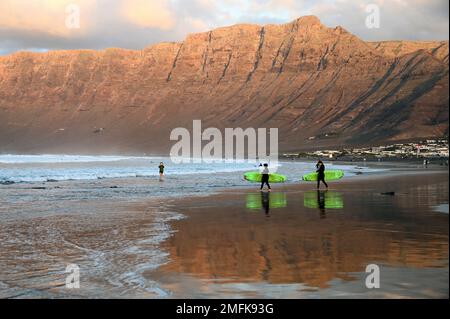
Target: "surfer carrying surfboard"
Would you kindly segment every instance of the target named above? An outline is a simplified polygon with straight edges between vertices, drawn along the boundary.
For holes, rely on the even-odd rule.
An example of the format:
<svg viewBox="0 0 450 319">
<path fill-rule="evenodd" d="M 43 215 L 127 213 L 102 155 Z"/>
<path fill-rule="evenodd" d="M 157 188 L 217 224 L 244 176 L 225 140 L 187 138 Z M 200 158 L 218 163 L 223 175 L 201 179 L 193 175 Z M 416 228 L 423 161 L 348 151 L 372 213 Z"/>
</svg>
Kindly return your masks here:
<svg viewBox="0 0 450 319">
<path fill-rule="evenodd" d="M 268 187 L 269 191 L 271 191 L 271 187 L 269 183 L 269 170 L 267 162 L 265 165 L 264 163 L 264 167 L 261 172 L 262 176 L 261 185 L 261 191 L 263 190 L 265 183 Z"/>
<path fill-rule="evenodd" d="M 324 164 L 320 159 L 316 166 L 318 175 L 317 184 L 317 188 L 320 189 L 320 182 L 322 182 L 326 187 L 328 190 L 328 185 L 325 180 L 325 166 Z"/>
</svg>

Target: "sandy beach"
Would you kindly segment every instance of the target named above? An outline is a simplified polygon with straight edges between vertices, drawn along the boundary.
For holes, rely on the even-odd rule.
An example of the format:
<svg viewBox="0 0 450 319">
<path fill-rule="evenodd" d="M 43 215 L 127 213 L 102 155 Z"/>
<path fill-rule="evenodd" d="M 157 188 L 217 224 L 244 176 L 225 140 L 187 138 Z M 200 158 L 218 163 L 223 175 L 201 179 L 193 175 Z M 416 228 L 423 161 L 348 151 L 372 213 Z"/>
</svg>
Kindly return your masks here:
<svg viewBox="0 0 450 319">
<path fill-rule="evenodd" d="M 0 212 L 0 297 L 6 298 L 306 298 L 448 298 L 448 170 L 438 167 L 426 169 L 404 166 L 372 174 L 363 174 L 332 183 L 329 191 L 316 192 L 314 184 L 296 183 L 275 185 L 272 193 L 260 193 L 257 185 L 223 187 L 211 193 L 206 191 L 189 195 L 164 196 L 165 188 L 184 183 L 182 179 L 160 183 L 151 178 L 104 179 L 88 181 L 65 181 L 1 185 Z M 370 264 L 378 264 L 381 272 L 381 289 L 370 290 L 365 287 L 365 267 Z M 67 264 L 77 264 L 80 268 L 81 289 L 70 290 L 65 285 Z"/>
</svg>

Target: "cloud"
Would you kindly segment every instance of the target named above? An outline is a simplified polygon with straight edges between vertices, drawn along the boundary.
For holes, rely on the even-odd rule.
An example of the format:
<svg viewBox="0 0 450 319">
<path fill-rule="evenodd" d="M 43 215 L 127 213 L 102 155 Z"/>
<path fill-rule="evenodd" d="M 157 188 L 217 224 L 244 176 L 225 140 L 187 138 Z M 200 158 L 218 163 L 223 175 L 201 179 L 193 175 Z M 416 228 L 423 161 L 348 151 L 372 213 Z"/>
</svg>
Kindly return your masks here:
<svg viewBox="0 0 450 319">
<path fill-rule="evenodd" d="M 188 33 L 206 31 L 213 28 L 240 23 L 286 23 L 298 17 L 309 14 L 317 15 L 323 23 L 331 27 L 341 25 L 353 33 L 366 40 L 391 40 L 395 39 L 416 40 L 437 40 L 448 39 L 449 4 L 448 0 L 251 0 L 0 0 L 0 54 L 23 50 L 72 49 L 81 48 L 100 49 L 108 47 L 117 47 L 140 49 L 157 42 L 182 40 Z M 365 24 L 367 14 L 364 8 L 371 3 L 377 4 L 380 9 L 380 20 L 381 24 L 379 29 L 368 29 Z M 68 28 L 66 24 L 69 14 L 66 10 L 69 4 L 78 4 L 80 11 L 80 28 Z"/>
<path fill-rule="evenodd" d="M 341 25 L 353 33 L 366 40 L 441 40 L 448 39 L 449 35 L 448 27 L 449 23 L 449 2 L 442 0 L 363 0 L 356 1 L 345 0 L 338 0 L 331 2 L 324 2 L 312 8 L 311 13 L 321 17 L 322 21 L 329 25 Z M 365 23 L 368 14 L 365 9 L 370 4 L 376 4 L 380 10 L 380 28 L 368 29 Z"/>
<path fill-rule="evenodd" d="M 142 27 L 149 28 L 155 28 L 165 30 L 169 30 L 173 29 L 176 23 L 176 18 L 173 11 L 170 8 L 170 1 L 166 0 L 128 0 L 122 2 L 120 11 L 125 19 L 132 24 Z"/>
<path fill-rule="evenodd" d="M 74 29 L 66 27 L 66 20 L 70 12 L 65 11 L 75 2 L 72 0 L 35 0 L 31 1 L 23 0 L 2 0 L 0 3 L 0 28 L 4 30 L 33 32 L 50 34 L 58 37 L 65 36 L 69 36 L 74 33 Z M 86 12 L 90 12 L 96 5 L 96 0 L 78 0 L 76 4 Z M 79 31 L 87 30 L 87 25 Z"/>
</svg>

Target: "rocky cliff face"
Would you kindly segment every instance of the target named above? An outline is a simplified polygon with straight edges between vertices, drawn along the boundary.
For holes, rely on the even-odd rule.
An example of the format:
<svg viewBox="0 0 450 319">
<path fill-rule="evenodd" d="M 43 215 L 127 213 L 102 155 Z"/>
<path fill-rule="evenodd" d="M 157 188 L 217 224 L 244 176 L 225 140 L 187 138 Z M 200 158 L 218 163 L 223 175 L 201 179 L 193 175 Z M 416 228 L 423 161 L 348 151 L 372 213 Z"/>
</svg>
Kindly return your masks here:
<svg viewBox="0 0 450 319">
<path fill-rule="evenodd" d="M 138 51 L 111 49 L 103 51 L 55 51 L 43 54 L 22 52 L 0 58 L 0 152 L 166 153 L 170 148 L 169 133 L 175 127 L 191 127 L 193 119 L 202 119 L 204 127 L 278 127 L 280 131 L 280 148 L 285 151 L 317 148 L 348 144 L 355 145 L 440 136 L 448 133 L 448 42 L 393 42 L 367 43 L 341 28 L 327 28 L 315 17 L 304 17 L 284 25 L 239 25 L 191 35 L 183 43 L 163 43 Z"/>
</svg>

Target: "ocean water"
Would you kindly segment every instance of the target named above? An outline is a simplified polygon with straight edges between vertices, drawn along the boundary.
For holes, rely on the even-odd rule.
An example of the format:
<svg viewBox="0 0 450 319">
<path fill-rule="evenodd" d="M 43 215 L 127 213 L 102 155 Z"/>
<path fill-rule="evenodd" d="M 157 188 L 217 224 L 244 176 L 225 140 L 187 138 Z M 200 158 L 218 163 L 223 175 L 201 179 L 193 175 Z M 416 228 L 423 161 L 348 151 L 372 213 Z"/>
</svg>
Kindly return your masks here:
<svg viewBox="0 0 450 319">
<path fill-rule="evenodd" d="M 176 164 L 166 157 L 135 157 L 113 156 L 84 156 L 62 155 L 0 155 L 0 183 L 5 184 L 9 182 L 22 183 L 80 180 L 92 180 L 118 178 L 153 177 L 159 176 L 158 167 L 160 162 L 164 162 L 166 166 L 166 174 L 169 179 L 173 176 L 188 176 L 192 180 L 196 180 L 200 177 L 206 177 L 210 182 L 206 183 L 216 187 L 219 183 L 226 187 L 231 182 L 245 185 L 241 178 L 235 179 L 243 172 L 254 170 L 258 167 L 258 163 L 243 161 L 225 161 L 218 163 L 188 163 Z M 296 182 L 300 180 L 302 175 L 315 169 L 314 163 L 308 162 L 280 162 L 277 168 L 279 173 L 288 175 L 289 182 Z M 380 172 L 380 169 L 356 166 L 327 164 L 327 169 L 340 169 L 345 171 L 347 178 L 359 174 Z"/>
</svg>

